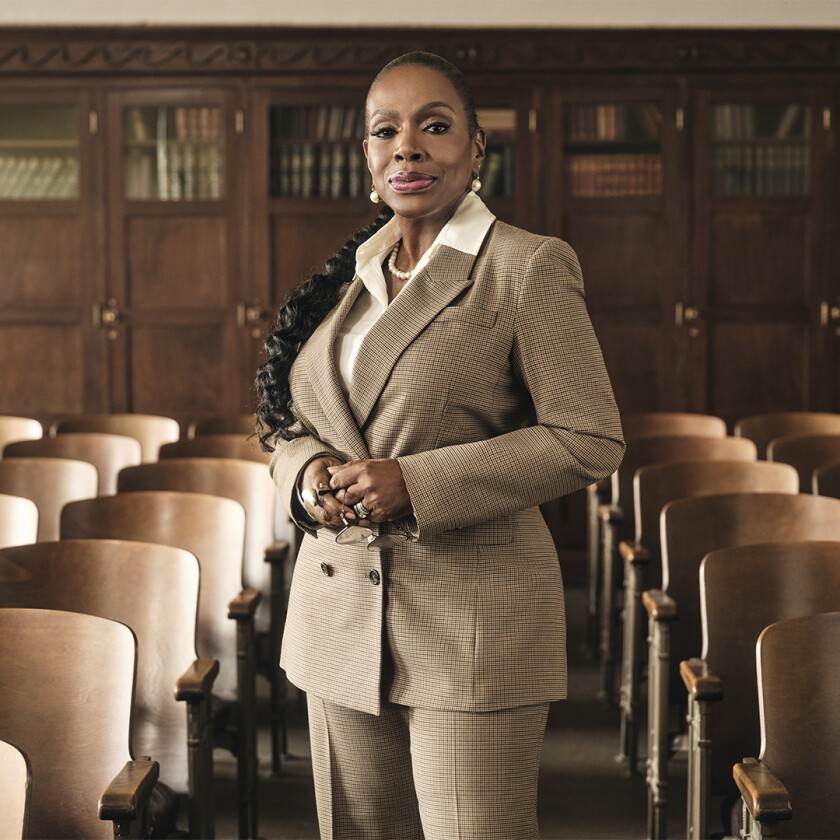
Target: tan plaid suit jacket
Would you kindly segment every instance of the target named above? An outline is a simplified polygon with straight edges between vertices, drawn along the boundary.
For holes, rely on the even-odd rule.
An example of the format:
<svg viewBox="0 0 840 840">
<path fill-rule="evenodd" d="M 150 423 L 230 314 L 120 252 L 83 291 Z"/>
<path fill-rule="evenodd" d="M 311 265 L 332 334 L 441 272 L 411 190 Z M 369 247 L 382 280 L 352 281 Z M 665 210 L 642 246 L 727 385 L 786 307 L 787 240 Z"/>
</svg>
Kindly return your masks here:
<svg viewBox="0 0 840 840">
<path fill-rule="evenodd" d="M 363 286 L 356 276 L 343 298 L 301 349 L 291 374 L 291 388 L 300 437 L 279 443 L 270 470 L 293 516 L 295 480 L 303 466 L 317 453 L 331 453 L 342 459 L 398 457 L 414 509 L 420 541 L 382 552 L 335 544 L 331 531 L 306 534 L 296 563 L 280 660 L 292 683 L 323 698 L 376 714 L 383 700 L 419 707 L 483 712 L 563 698 L 566 692 L 565 622 L 562 583 L 555 546 L 537 506 L 614 472 L 624 453 L 620 421 L 599 348 L 586 311 L 579 265 L 572 248 L 558 239 L 537 236 L 496 221 L 476 258 L 444 245 L 402 291 L 368 333 L 357 355 L 349 398 L 344 397 L 336 371 L 333 347 L 337 331 Z"/>
</svg>

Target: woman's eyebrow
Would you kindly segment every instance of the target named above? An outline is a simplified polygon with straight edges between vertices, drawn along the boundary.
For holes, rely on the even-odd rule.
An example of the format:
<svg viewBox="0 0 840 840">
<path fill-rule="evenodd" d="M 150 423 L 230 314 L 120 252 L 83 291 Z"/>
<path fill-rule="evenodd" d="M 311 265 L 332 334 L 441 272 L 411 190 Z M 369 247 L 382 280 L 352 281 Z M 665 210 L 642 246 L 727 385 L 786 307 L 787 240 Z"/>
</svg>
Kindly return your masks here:
<svg viewBox="0 0 840 840">
<path fill-rule="evenodd" d="M 455 109 L 448 103 L 444 101 L 432 101 L 423 105 L 417 110 L 416 114 L 423 114 L 436 109 L 445 108 L 455 113 Z M 400 114 L 396 111 L 384 108 L 375 110 L 371 115 L 371 120 L 375 117 L 384 117 L 390 119 L 397 119 Z"/>
</svg>

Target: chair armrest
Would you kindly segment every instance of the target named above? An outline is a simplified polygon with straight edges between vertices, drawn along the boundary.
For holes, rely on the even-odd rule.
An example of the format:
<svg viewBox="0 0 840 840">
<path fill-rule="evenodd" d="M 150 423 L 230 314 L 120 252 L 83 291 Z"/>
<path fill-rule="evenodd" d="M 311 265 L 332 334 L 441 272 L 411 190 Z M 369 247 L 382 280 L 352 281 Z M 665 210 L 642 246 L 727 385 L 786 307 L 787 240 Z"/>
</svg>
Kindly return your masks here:
<svg viewBox="0 0 840 840">
<path fill-rule="evenodd" d="M 101 795 L 99 802 L 99 818 L 103 820 L 124 822 L 136 819 L 146 806 L 153 788 L 159 777 L 159 764 L 146 756 L 140 759 L 127 762 Z"/>
<path fill-rule="evenodd" d="M 719 701 L 724 697 L 720 678 L 709 667 L 705 660 L 698 658 L 680 661 L 680 674 L 688 692 L 695 700 L 710 702 Z"/>
<path fill-rule="evenodd" d="M 178 679 L 175 690 L 175 696 L 177 701 L 198 701 L 210 696 L 213 684 L 219 672 L 219 665 L 218 660 L 209 658 L 201 658 L 194 661 L 184 674 Z"/>
<path fill-rule="evenodd" d="M 733 777 L 740 791 L 746 806 L 752 817 L 759 822 L 789 820 L 793 816 L 787 789 L 777 777 L 763 764 L 751 757 L 733 766 Z"/>
<path fill-rule="evenodd" d="M 598 515 L 600 520 L 605 524 L 609 524 L 623 522 L 625 518 L 624 510 L 620 506 L 610 504 L 608 505 L 600 505 L 598 509 Z"/>
<path fill-rule="evenodd" d="M 621 541 L 618 546 L 619 555 L 625 563 L 640 565 L 645 565 L 649 563 L 651 558 L 650 552 L 644 545 L 639 542 Z"/>
<path fill-rule="evenodd" d="M 284 540 L 279 540 L 274 543 L 265 549 L 264 560 L 269 563 L 275 564 L 284 562 L 289 550 L 289 543 Z"/>
<path fill-rule="evenodd" d="M 642 602 L 650 618 L 656 621 L 672 621 L 676 619 L 678 614 L 676 602 L 662 590 L 647 590 L 642 593 Z"/>
<path fill-rule="evenodd" d="M 249 620 L 253 617 L 262 598 L 262 595 L 257 589 L 249 588 L 241 591 L 228 605 L 228 617 L 237 620 Z"/>
</svg>

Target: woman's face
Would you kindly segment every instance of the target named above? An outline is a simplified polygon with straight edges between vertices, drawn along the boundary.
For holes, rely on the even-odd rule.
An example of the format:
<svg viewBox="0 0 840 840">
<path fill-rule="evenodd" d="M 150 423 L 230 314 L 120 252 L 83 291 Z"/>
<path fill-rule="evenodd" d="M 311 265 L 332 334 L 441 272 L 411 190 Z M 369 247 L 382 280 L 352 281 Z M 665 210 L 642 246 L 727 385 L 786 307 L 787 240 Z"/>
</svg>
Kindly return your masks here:
<svg viewBox="0 0 840 840">
<path fill-rule="evenodd" d="M 436 70 L 422 65 L 404 65 L 389 72 L 370 91 L 367 102 L 368 136 L 363 145 L 374 186 L 382 199 L 401 217 L 445 224 L 469 189 L 484 157 L 485 140 L 482 130 L 471 138 L 463 103 L 449 79 Z"/>
</svg>

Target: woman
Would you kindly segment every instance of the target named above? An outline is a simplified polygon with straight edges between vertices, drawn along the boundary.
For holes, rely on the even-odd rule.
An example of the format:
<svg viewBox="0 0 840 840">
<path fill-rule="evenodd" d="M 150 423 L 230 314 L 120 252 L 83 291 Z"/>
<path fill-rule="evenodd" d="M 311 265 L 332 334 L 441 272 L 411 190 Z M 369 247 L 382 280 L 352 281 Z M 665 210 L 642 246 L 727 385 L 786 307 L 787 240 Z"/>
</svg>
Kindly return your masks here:
<svg viewBox="0 0 840 840">
<path fill-rule="evenodd" d="M 261 367 L 259 416 L 263 439 L 276 444 L 271 473 L 296 522 L 307 532 L 297 559 L 280 661 L 291 682 L 307 692 L 319 824 L 323 838 L 537 838 L 536 799 L 538 763 L 549 703 L 566 695 L 565 628 L 562 584 L 557 554 L 537 506 L 614 472 L 623 452 L 619 417 L 586 311 L 579 267 L 573 251 L 560 240 L 534 235 L 496 221 L 475 193 L 486 142 L 462 74 L 447 61 L 427 53 L 409 53 L 388 64 L 376 77 L 367 96 L 365 153 L 373 184 L 371 199 L 390 208 L 288 299 L 268 340 L 269 360 Z"/>
</svg>

